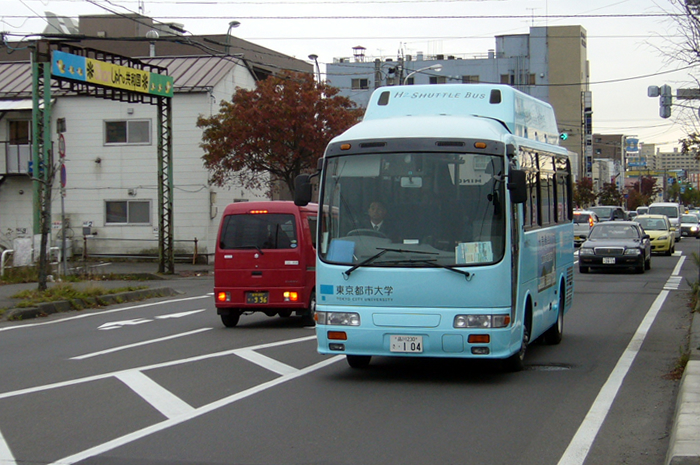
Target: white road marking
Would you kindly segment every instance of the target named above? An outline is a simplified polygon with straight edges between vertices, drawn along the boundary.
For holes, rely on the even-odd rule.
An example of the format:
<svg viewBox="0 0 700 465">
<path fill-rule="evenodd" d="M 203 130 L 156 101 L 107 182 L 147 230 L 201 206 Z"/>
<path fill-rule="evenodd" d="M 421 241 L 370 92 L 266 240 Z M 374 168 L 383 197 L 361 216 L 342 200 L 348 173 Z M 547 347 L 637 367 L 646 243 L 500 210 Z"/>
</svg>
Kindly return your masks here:
<svg viewBox="0 0 700 465">
<path fill-rule="evenodd" d="M 583 464 L 622 384 L 643 343 L 650 328 L 669 294 L 669 290 L 662 290 L 654 301 L 622 355 L 598 395 L 558 463 L 558 465 L 579 465 Z M 686 257 L 682 256 L 671 274 L 677 276 Z"/>
<path fill-rule="evenodd" d="M 0 463 L 4 465 L 18 465 L 10 449 L 3 436 L 0 430 Z"/>
<path fill-rule="evenodd" d="M 338 355 L 290 374 L 284 375 L 272 380 L 253 387 L 193 410 L 189 413 L 175 417 L 139 430 L 70 456 L 58 460 L 48 465 L 69 465 L 114 449 L 190 420 L 256 394 L 276 386 L 300 377 L 330 365 L 344 358 L 342 355 Z"/>
<path fill-rule="evenodd" d="M 271 358 L 249 349 L 244 349 L 236 351 L 236 355 L 242 358 L 280 375 L 285 375 L 294 373 L 299 370 L 288 365 Z"/>
<path fill-rule="evenodd" d="M 0 393 L 0 400 L 2 399 L 54 389 L 95 381 L 106 379 L 128 370 L 123 370 L 112 372 L 44 385 L 12 391 L 4 393 Z M 144 371 L 168 367 L 205 360 L 212 358 L 234 355 L 242 349 L 238 348 L 214 353 L 190 357 L 188 358 L 132 368 L 133 370 Z M 244 349 L 255 350 L 315 340 L 317 336 L 313 335 L 289 340 L 285 340 L 251 346 L 244 348 Z"/>
<path fill-rule="evenodd" d="M 119 321 L 105 323 L 97 328 L 100 330 L 105 330 L 120 329 L 124 326 L 130 326 L 142 324 L 154 321 L 150 319 L 141 318 L 136 319 Z"/>
<path fill-rule="evenodd" d="M 157 319 L 164 319 L 179 318 L 195 314 L 206 311 L 206 309 L 198 309 L 200 310 L 195 310 L 176 313 L 168 314 L 154 317 Z"/>
<path fill-rule="evenodd" d="M 70 360 L 81 360 L 97 356 L 115 352 L 132 348 L 155 343 L 195 334 L 213 329 L 214 328 L 203 328 L 195 330 L 159 338 L 140 342 L 122 346 L 82 355 L 70 358 Z"/>
<path fill-rule="evenodd" d="M 160 412 L 167 418 L 171 419 L 179 416 L 188 414 L 192 412 L 194 408 L 181 399 L 170 392 L 141 372 L 136 370 L 132 370 L 117 374 L 116 378 L 120 380 L 152 406 Z"/>
<path fill-rule="evenodd" d="M 127 311 L 136 309 L 145 308 L 151 306 L 170 304 L 201 299 L 209 299 L 211 295 L 201 295 L 203 296 L 198 296 L 179 299 L 174 299 L 157 302 L 153 302 L 132 306 L 107 310 L 102 310 L 91 313 L 80 313 L 79 315 L 48 321 L 26 324 L 19 324 L 11 326 L 0 327 L 0 332 L 21 329 L 26 329 L 34 327 L 61 323 L 86 318 Z"/>
</svg>

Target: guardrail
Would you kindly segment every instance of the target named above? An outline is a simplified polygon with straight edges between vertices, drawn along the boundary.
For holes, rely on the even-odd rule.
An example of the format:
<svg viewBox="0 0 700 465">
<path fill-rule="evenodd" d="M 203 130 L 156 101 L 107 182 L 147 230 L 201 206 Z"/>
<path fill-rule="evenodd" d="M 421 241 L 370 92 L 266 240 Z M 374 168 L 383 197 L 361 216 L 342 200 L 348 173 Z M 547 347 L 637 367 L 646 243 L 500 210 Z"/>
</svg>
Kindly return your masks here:
<svg viewBox="0 0 700 465">
<path fill-rule="evenodd" d="M 132 239 L 99 237 L 94 235 L 87 235 L 83 237 L 83 246 L 82 257 L 85 261 L 90 258 L 131 258 L 152 259 L 156 260 L 159 258 L 157 254 L 153 254 L 140 252 L 113 252 L 115 253 L 105 252 L 93 251 L 96 246 L 99 251 L 99 242 L 148 243 L 146 244 L 155 243 L 157 247 L 158 239 Z M 178 253 L 175 249 L 175 261 L 190 261 L 195 265 L 200 255 L 198 251 L 198 238 L 192 240 L 174 240 L 173 243 L 180 243 L 191 244 L 191 252 L 182 252 Z"/>
<path fill-rule="evenodd" d="M 10 256 L 14 254 L 14 249 L 8 249 L 4 250 L 0 256 L 0 277 L 5 276 L 5 268 L 15 268 L 15 266 L 6 266 L 6 262 Z M 59 265 L 62 261 L 62 253 L 59 247 L 49 247 L 49 256 L 50 258 L 54 252 L 56 255 L 56 261 L 50 261 L 50 265 Z"/>
</svg>

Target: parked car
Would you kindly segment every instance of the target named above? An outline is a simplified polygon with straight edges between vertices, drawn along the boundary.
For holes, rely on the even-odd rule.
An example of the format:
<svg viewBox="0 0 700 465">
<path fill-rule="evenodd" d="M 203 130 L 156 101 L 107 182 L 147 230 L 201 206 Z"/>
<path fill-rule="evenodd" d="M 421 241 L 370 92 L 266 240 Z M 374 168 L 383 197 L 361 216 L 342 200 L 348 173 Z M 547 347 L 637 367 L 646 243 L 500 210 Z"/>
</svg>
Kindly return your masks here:
<svg viewBox="0 0 700 465">
<path fill-rule="evenodd" d="M 580 246 L 588 237 L 591 228 L 600 221 L 594 212 L 582 210 L 579 211 L 574 211 L 573 226 L 574 224 L 574 242 L 575 246 Z"/>
<path fill-rule="evenodd" d="M 652 253 L 663 253 L 667 255 L 672 255 L 675 251 L 675 228 L 673 228 L 668 218 L 664 215 L 639 215 L 634 220 L 640 224 L 644 230 L 650 237 L 652 249 Z"/>
<path fill-rule="evenodd" d="M 693 214 L 682 214 L 680 222 L 681 222 L 681 237 L 695 237 L 696 239 L 700 238 L 700 219 L 697 215 Z"/>
<path fill-rule="evenodd" d="M 587 241 L 582 244 L 579 250 L 579 269 L 581 273 L 588 273 L 591 268 L 615 269 L 624 268 L 631 268 L 640 273 L 651 268 L 651 244 L 650 237 L 643 229 L 640 224 L 634 221 L 611 221 L 598 223 L 591 230 Z"/>
<path fill-rule="evenodd" d="M 619 206 L 597 206 L 593 207 L 589 207 L 588 210 L 596 213 L 598 217 L 601 222 L 607 221 L 611 221 L 628 220 L 627 214 L 623 208 Z"/>
<path fill-rule="evenodd" d="M 649 207 L 648 214 L 657 214 L 666 215 L 669 219 L 673 227 L 676 228 L 675 233 L 675 241 L 678 242 L 681 238 L 681 229 L 680 218 L 682 210 L 679 203 L 671 202 L 654 202 Z"/>
<path fill-rule="evenodd" d="M 294 311 L 311 322 L 315 309 L 315 245 L 318 204 L 309 204 L 302 208 L 290 201 L 236 202 L 227 206 L 222 216 L 216 248 L 214 284 L 215 307 L 225 327 L 236 327 L 241 315 L 253 312 L 261 312 L 269 316 L 290 317 Z"/>
</svg>

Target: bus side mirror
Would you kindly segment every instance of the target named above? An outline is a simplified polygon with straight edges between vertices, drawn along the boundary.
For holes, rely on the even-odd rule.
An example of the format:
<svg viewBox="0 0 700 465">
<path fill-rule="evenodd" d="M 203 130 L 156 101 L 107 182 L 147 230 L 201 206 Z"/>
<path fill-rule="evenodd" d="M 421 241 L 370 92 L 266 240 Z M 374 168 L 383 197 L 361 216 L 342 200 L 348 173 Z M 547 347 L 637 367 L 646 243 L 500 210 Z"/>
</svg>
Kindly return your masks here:
<svg viewBox="0 0 700 465">
<path fill-rule="evenodd" d="M 525 171 L 511 169 L 508 175 L 508 180 L 507 187 L 510 192 L 511 201 L 512 203 L 521 204 L 526 202 L 528 197 L 527 193 L 526 176 Z"/>
<path fill-rule="evenodd" d="M 299 174 L 295 179 L 294 183 L 295 187 L 294 200 L 295 205 L 300 206 L 305 206 L 309 204 L 311 200 L 312 196 L 312 187 L 310 181 L 310 175 L 306 174 Z"/>
</svg>

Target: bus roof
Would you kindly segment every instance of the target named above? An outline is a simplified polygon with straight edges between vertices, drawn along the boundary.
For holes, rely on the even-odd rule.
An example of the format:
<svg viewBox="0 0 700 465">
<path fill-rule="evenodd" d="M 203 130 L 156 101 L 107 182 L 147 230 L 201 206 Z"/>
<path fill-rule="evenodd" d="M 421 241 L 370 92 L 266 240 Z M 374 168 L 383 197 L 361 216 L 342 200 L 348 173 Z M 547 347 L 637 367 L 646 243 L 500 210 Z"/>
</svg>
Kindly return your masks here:
<svg viewBox="0 0 700 465">
<path fill-rule="evenodd" d="M 371 120 L 410 116 L 446 115 L 451 116 L 478 116 L 496 119 L 504 124 L 513 135 L 558 146 L 559 136 L 555 115 L 551 105 L 506 85 L 482 84 L 444 84 L 442 85 L 420 85 L 381 87 L 373 92 L 364 116 L 364 121 Z"/>
</svg>

